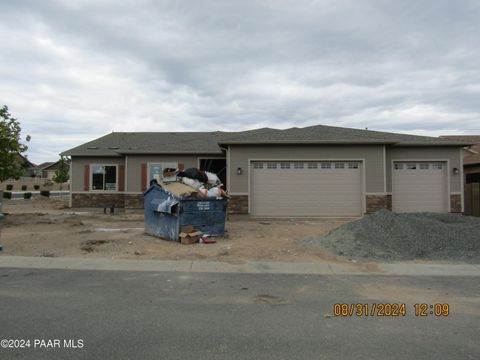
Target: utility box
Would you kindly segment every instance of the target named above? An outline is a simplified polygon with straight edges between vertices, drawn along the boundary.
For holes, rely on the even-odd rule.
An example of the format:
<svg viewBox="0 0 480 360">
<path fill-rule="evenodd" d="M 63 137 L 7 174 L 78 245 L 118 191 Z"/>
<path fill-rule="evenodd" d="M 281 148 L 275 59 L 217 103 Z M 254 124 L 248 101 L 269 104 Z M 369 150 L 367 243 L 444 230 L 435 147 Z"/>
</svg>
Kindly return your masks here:
<svg viewBox="0 0 480 360">
<path fill-rule="evenodd" d="M 198 198 L 192 197 L 184 198 L 176 195 L 162 188 L 161 186 L 154 184 L 149 189 L 144 192 L 144 210 L 145 232 L 150 235 L 156 236 L 168 240 L 179 241 L 179 235 L 183 227 L 192 226 L 204 234 L 212 236 L 220 236 L 224 235 L 227 209 L 228 203 L 228 199 L 224 198 L 220 199 L 214 198 Z"/>
</svg>

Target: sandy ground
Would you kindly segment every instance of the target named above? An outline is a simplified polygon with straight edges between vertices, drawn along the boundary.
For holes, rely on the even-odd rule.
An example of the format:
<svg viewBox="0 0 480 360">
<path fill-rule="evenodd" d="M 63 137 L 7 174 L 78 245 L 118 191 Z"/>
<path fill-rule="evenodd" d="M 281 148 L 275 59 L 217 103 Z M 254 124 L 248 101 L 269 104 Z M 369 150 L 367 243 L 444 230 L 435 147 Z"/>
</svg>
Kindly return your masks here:
<svg viewBox="0 0 480 360">
<path fill-rule="evenodd" d="M 235 263 L 241 263 L 247 260 L 294 261 L 304 262 L 320 260 L 337 261 L 349 261 L 317 247 L 306 246 L 299 240 L 312 236 L 323 236 L 331 230 L 354 219 L 252 219 L 247 216 L 230 216 L 226 228 L 226 236 L 217 238 L 217 244 L 202 244 L 184 245 L 143 234 L 143 216 L 141 212 L 110 215 L 92 211 L 76 212 L 68 208 L 66 199 L 38 198 L 29 200 L 5 200 L 3 212 L 8 214 L 2 225 L 0 242 L 3 246 L 3 250 L 0 254 L 26 256 L 106 258 L 169 259 L 220 261 Z"/>
</svg>

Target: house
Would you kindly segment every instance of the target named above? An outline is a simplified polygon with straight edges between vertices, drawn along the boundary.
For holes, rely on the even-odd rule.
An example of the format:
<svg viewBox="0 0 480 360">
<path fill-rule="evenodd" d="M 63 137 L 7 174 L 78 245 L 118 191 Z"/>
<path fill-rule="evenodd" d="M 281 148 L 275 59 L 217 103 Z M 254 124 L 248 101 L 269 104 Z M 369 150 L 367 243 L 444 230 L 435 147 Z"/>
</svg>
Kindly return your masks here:
<svg viewBox="0 0 480 360">
<path fill-rule="evenodd" d="M 59 160 L 55 162 L 45 162 L 37 166 L 37 176 L 38 176 L 45 180 L 52 180 L 55 175 L 56 170 L 59 168 L 60 160 Z M 66 161 L 67 165 L 71 165 L 70 164 L 68 160 Z"/>
<path fill-rule="evenodd" d="M 143 192 L 148 188 L 149 180 L 159 175 L 164 167 L 180 168 L 198 167 L 220 173 L 231 196 L 230 210 L 237 213 L 248 213 L 254 216 L 277 217 L 306 216 L 358 216 L 381 209 L 389 209 L 400 212 L 428 211 L 437 212 L 463 212 L 462 179 L 462 150 L 470 143 L 456 140 L 317 125 L 303 128 L 278 129 L 264 128 L 240 132 L 114 132 L 64 152 L 63 156 L 71 156 L 71 205 L 75 207 L 108 206 L 131 208 L 143 208 Z"/>
<path fill-rule="evenodd" d="M 442 138 L 465 141 L 473 144 L 472 146 L 463 150 L 463 168 L 465 176 L 465 184 L 476 183 L 480 183 L 480 135 L 471 135 L 467 136 L 459 135 L 450 135 L 446 136 L 442 136 Z"/>
</svg>

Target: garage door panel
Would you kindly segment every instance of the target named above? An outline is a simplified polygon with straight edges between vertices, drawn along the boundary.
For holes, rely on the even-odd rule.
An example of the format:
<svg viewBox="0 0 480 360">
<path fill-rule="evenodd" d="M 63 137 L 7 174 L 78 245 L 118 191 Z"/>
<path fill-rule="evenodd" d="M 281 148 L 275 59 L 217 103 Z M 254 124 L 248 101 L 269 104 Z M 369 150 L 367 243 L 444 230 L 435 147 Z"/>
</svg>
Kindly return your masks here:
<svg viewBox="0 0 480 360">
<path fill-rule="evenodd" d="M 446 163 L 441 163 L 437 162 L 431 163 L 421 163 L 427 165 L 429 169 L 420 169 L 420 163 L 404 162 L 406 163 L 395 162 L 392 179 L 392 210 L 398 212 L 448 212 L 448 185 L 447 168 Z M 417 169 L 406 169 L 407 165 L 413 165 Z"/>
<path fill-rule="evenodd" d="M 311 169 L 306 165 L 302 168 L 295 169 L 292 164 L 290 169 L 283 169 L 279 167 L 275 169 L 259 169 L 252 166 L 251 171 L 251 190 L 250 197 L 252 214 L 256 216 L 359 216 L 363 213 L 361 168 L 353 169 Z"/>
</svg>

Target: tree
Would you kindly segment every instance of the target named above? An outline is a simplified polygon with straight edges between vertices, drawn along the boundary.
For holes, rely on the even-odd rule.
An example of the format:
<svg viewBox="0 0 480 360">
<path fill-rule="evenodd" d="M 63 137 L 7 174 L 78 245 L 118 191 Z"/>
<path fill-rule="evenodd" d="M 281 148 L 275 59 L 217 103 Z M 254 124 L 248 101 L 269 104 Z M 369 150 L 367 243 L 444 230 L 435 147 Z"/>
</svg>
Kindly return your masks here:
<svg viewBox="0 0 480 360">
<path fill-rule="evenodd" d="M 21 141 L 21 129 L 19 121 L 11 116 L 6 105 L 4 105 L 0 110 L 0 183 L 10 178 L 18 178 L 23 174 L 24 166 L 21 155 L 29 148 Z M 32 138 L 28 135 L 24 139 L 28 142 Z"/>
<path fill-rule="evenodd" d="M 66 158 L 62 155 L 59 161 L 59 165 L 53 177 L 53 181 L 58 184 L 62 184 L 68 181 L 69 179 L 69 165 Z"/>
</svg>

